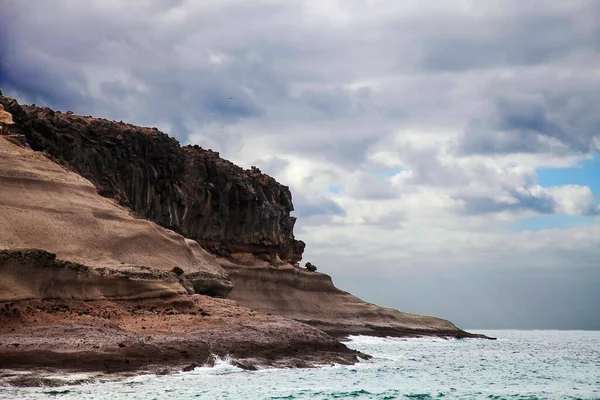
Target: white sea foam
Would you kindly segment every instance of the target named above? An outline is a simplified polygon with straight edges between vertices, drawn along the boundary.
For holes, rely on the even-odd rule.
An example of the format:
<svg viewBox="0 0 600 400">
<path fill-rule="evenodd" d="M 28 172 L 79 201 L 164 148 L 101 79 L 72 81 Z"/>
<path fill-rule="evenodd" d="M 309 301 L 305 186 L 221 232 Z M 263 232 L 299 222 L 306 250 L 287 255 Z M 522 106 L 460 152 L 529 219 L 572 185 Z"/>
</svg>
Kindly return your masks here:
<svg viewBox="0 0 600 400">
<path fill-rule="evenodd" d="M 221 357 L 213 355 L 214 361 L 214 366 L 201 366 L 197 367 L 190 371 L 186 372 L 182 372 L 179 374 L 186 375 L 201 375 L 205 374 L 214 375 L 222 375 L 234 373 L 238 372 L 242 372 L 245 370 L 234 365 L 232 357 L 228 355 Z"/>
</svg>

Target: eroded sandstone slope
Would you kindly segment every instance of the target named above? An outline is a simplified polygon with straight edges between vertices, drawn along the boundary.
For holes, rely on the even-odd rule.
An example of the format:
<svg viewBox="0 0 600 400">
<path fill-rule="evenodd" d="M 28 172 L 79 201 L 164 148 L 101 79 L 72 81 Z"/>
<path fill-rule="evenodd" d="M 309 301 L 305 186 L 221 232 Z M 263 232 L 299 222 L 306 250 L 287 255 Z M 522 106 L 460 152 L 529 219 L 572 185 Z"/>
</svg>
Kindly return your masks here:
<svg viewBox="0 0 600 400">
<path fill-rule="evenodd" d="M 199 291 L 224 297 L 232 287 L 228 277 L 212 255 L 208 253 L 195 242 L 149 221 L 135 218 L 128 209 L 117 204 L 112 200 L 98 195 L 94 186 L 88 180 L 50 160 L 41 153 L 32 151 L 12 141 L 10 137 L 0 136 L 0 249 L 14 250 L 32 248 L 45 250 L 55 254 L 61 259 L 89 267 L 92 274 L 101 269 L 139 275 L 148 275 L 153 272 L 165 274 L 169 279 L 153 282 L 147 289 L 141 284 L 125 293 L 125 285 L 120 286 L 123 298 L 146 297 L 187 293 L 186 288 L 179 283 L 179 276 L 169 272 L 175 267 L 182 268 L 192 285 L 196 283 Z M 4 258 L 0 272 L 0 300 L 12 300 L 38 297 L 32 286 L 34 270 L 43 273 L 43 269 L 35 269 L 38 263 L 32 261 L 31 269 L 20 268 L 12 261 Z M 85 289 L 72 285 L 67 290 L 66 277 L 62 275 L 55 277 L 48 275 L 40 278 L 41 282 L 63 292 L 60 297 L 70 298 L 68 290 L 73 290 L 73 298 L 82 295 Z M 97 299 L 103 296 L 97 291 L 85 299 Z M 54 279 L 66 279 L 60 283 Z M 42 260 L 40 265 L 47 263 Z"/>
<path fill-rule="evenodd" d="M 57 164 L 42 153 L 27 148 L 17 136 L 0 136 L 0 368 L 52 368 L 106 372 L 200 365 L 210 361 L 211 355 L 232 355 L 243 368 L 252 368 L 256 365 L 305 366 L 326 362 L 354 363 L 358 354 L 318 329 L 288 318 L 259 313 L 229 300 L 206 296 L 226 296 L 232 286 L 227 274 L 212 255 L 203 250 L 198 243 L 146 220 L 135 218 L 130 211 L 113 200 L 100 196 L 89 181 Z M 10 378 L 10 374 L 3 374 L 0 381 Z"/>
<path fill-rule="evenodd" d="M 433 317 L 404 313 L 394 309 L 382 307 L 364 301 L 335 287 L 330 276 L 322 273 L 314 272 L 287 264 L 276 267 L 246 254 L 232 259 L 218 259 L 229 275 L 235 285 L 228 298 L 260 312 L 277 314 L 310 324 L 335 336 L 341 336 L 361 334 L 375 336 L 420 336 L 479 337 L 459 329 L 449 321 Z"/>
</svg>

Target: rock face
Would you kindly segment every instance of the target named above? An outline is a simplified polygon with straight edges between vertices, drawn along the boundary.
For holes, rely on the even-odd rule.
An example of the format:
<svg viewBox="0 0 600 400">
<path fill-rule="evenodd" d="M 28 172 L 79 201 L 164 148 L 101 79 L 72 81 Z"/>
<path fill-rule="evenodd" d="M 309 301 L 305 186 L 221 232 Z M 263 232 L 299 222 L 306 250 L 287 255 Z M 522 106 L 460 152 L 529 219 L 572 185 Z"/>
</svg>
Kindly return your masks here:
<svg viewBox="0 0 600 400">
<path fill-rule="evenodd" d="M 358 354 L 319 329 L 284 317 L 261 314 L 238 305 L 232 300 L 223 299 L 232 288 L 231 281 L 215 257 L 204 250 L 197 242 L 147 220 L 135 218 L 130 211 L 112 199 L 100 196 L 91 182 L 51 160 L 49 155 L 26 148 L 19 137 L 1 135 L 0 140 L 0 339 L 0 369 L 34 369 L 38 367 L 111 372 L 129 370 L 150 370 L 209 362 L 211 354 L 221 356 L 230 355 L 248 369 L 257 365 L 306 366 L 328 362 L 354 363 Z"/>
<path fill-rule="evenodd" d="M 184 286 L 198 286 L 193 292 L 225 297 L 232 286 L 227 274 L 216 261 L 215 257 L 207 252 L 196 242 L 146 220 L 135 218 L 128 209 L 118 205 L 115 201 L 98 195 L 93 184 L 76 173 L 67 170 L 38 152 L 23 147 L 10 136 L 0 136 L 0 299 L 10 300 L 53 297 L 57 296 L 75 299 L 122 298 L 170 295 L 189 292 Z M 60 259 L 89 267 L 86 271 L 75 268 L 43 268 L 57 263 L 37 252 L 3 254 L 2 249 L 14 251 L 28 248 L 35 248 L 56 254 Z M 176 266 L 182 270 L 189 284 L 183 285 L 175 274 L 170 272 Z M 106 275 L 135 279 L 136 282 L 119 282 Z M 145 279 L 140 273 L 147 276 L 153 274 L 158 277 L 143 284 L 139 279 Z"/>
<path fill-rule="evenodd" d="M 139 216 L 146 218 L 195 240 L 211 251 L 221 254 L 236 252 L 249 252 L 267 258 L 295 262 L 301 259 L 305 243 L 295 240 L 293 233 L 295 218 L 289 215 L 293 209 L 290 190 L 256 169 L 245 170 L 219 157 L 218 153 L 195 146 L 180 146 L 177 141 L 154 128 L 143 128 L 128 124 L 58 112 L 45 107 L 21 106 L 15 100 L 0 96 L 0 104 L 13 115 L 15 123 L 10 132 L 24 135 L 32 148 L 37 151 L 45 151 L 61 163 L 91 181 L 102 196 L 116 199 L 120 204 L 130 208 Z"/>
<path fill-rule="evenodd" d="M 181 230 L 185 235 L 196 239 L 205 248 L 218 253 L 232 253 L 247 252 L 268 257 L 276 255 L 283 261 L 295 262 L 300 260 L 304 249 L 304 242 L 294 240 L 293 229 L 296 218 L 289 215 L 293 211 L 292 198 L 289 189 L 254 167 L 249 170 L 245 170 L 219 157 L 219 153 L 203 149 L 198 146 L 186 146 L 181 148 L 185 162 L 184 169 L 183 190 L 186 206 L 180 220 Z"/>
</svg>

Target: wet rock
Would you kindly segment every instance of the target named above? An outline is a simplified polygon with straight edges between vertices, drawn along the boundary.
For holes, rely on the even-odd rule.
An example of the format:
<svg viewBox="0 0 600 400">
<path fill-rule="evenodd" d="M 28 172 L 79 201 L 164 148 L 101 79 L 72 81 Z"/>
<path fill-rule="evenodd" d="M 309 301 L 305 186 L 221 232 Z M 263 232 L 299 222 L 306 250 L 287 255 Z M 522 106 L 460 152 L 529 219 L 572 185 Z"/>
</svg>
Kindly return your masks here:
<svg viewBox="0 0 600 400">
<path fill-rule="evenodd" d="M 232 365 L 233 365 L 244 370 L 251 371 L 256 371 L 257 369 L 257 367 L 251 363 L 247 361 L 243 360 L 234 360 L 236 361 L 232 361 Z"/>
<path fill-rule="evenodd" d="M 199 367 L 199 365 L 195 363 L 193 363 L 187 366 L 182 369 L 183 372 L 189 372 L 193 370 L 198 367 Z"/>
</svg>

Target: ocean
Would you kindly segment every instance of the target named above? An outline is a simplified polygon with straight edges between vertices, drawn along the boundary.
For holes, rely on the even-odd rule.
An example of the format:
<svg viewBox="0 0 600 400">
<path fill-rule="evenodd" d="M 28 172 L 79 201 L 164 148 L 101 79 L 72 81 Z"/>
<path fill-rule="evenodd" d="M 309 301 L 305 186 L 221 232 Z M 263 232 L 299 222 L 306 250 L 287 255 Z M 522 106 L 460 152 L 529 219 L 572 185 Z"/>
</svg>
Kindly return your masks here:
<svg viewBox="0 0 600 400">
<path fill-rule="evenodd" d="M 0 388 L 0 398 L 5 399 L 133 399 L 169 399 L 379 399 L 506 399 L 514 400 L 537 399 L 600 399 L 600 331 L 515 331 L 476 331 L 499 339 L 495 341 L 477 339 L 399 338 L 351 337 L 348 346 L 372 355 L 372 359 L 352 366 L 330 365 L 308 369 L 266 369 L 250 372 L 232 366 L 226 359 L 219 360 L 213 368 L 197 368 L 192 371 L 163 376 L 145 375 L 125 379 L 121 381 L 88 383 L 83 385 L 47 388 Z"/>
</svg>

